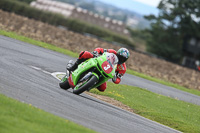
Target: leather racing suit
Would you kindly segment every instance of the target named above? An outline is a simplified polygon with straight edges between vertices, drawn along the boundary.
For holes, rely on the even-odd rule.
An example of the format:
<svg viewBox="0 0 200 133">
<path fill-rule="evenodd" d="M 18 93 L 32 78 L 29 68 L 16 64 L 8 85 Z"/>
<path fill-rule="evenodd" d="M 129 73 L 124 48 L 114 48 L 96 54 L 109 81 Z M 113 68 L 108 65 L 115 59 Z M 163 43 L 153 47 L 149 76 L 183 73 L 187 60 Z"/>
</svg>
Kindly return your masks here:
<svg viewBox="0 0 200 133">
<path fill-rule="evenodd" d="M 115 84 L 119 84 L 123 75 L 125 74 L 126 70 L 126 65 L 124 62 L 123 64 L 119 64 L 117 65 L 116 74 L 114 78 L 112 80 Z M 95 56 L 90 52 L 86 51 L 82 51 L 79 55 L 79 59 L 77 59 L 81 62 L 85 61 L 87 59 L 92 58 Z M 116 56 L 117 52 L 115 50 L 111 49 L 95 48 L 97 49 L 93 50 L 99 52 L 97 53 L 101 55 L 105 52 L 114 53 Z M 103 92 L 103 90 L 104 92 L 107 86 L 106 82 L 105 82 L 98 87 L 97 88 L 98 90 Z"/>
</svg>

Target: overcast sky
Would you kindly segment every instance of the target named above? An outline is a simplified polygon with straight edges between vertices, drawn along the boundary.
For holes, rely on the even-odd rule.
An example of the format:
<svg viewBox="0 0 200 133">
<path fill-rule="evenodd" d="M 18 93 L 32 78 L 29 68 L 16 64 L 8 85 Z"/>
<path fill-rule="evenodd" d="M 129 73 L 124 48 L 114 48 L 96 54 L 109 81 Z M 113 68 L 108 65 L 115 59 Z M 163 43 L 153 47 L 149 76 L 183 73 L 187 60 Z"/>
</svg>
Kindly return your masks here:
<svg viewBox="0 0 200 133">
<path fill-rule="evenodd" d="M 134 11 L 143 15 L 147 15 L 152 14 L 157 15 L 158 13 L 158 9 L 156 8 L 160 1 L 161 0 L 99 0 L 97 1 L 101 1 L 105 3 L 113 5 L 117 7 L 119 7 L 123 9 L 127 9 L 133 11 Z"/>
<path fill-rule="evenodd" d="M 137 1 L 141 3 L 155 7 L 157 7 L 157 6 L 161 0 L 134 0 L 132 1 Z"/>
</svg>

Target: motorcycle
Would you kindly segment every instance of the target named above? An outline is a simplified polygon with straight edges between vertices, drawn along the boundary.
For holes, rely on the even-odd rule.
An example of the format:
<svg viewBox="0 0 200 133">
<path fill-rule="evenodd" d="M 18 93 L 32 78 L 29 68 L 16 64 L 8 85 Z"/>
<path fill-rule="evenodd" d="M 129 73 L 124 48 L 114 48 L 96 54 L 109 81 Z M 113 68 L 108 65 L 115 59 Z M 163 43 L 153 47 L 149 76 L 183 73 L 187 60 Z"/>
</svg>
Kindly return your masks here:
<svg viewBox="0 0 200 133">
<path fill-rule="evenodd" d="M 91 58 L 80 64 L 79 64 L 77 69 L 71 73 L 68 72 L 68 70 L 65 76 L 64 76 L 59 84 L 59 86 L 63 89 L 67 90 L 67 89 L 71 88 L 73 89 L 73 93 L 78 95 L 84 92 L 84 91 L 88 91 L 99 86 L 103 83 L 112 78 L 115 76 L 115 71 L 117 67 L 118 59 L 116 55 L 112 53 L 109 53 L 105 52 L 101 55 L 96 56 L 98 57 L 92 58 Z"/>
</svg>

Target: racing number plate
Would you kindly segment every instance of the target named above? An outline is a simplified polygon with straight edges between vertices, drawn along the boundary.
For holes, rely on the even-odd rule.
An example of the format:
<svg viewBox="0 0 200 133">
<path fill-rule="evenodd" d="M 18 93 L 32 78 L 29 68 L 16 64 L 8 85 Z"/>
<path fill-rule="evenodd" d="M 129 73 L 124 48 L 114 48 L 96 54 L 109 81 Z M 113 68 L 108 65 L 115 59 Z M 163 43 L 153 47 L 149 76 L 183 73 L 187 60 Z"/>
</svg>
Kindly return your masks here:
<svg viewBox="0 0 200 133">
<path fill-rule="evenodd" d="M 112 72 L 113 69 L 111 65 L 106 61 L 102 64 L 101 68 L 102 67 L 105 73 L 110 74 L 108 73 Z"/>
</svg>

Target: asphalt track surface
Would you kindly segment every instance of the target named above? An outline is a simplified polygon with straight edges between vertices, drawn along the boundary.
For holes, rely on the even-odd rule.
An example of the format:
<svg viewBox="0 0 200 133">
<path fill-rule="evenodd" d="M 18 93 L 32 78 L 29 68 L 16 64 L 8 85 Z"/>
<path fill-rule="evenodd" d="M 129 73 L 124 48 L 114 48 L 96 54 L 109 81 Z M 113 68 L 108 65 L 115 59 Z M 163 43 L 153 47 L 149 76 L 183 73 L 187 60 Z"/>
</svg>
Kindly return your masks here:
<svg viewBox="0 0 200 133">
<path fill-rule="evenodd" d="M 56 72 L 65 72 L 65 67 L 68 60 L 73 59 L 71 57 L 52 51 L 3 36 L 0 36 L 0 93 L 13 98 L 33 105 L 46 111 L 64 118 L 99 132 L 106 133 L 142 133 L 163 133 L 180 132 L 132 113 L 126 111 L 101 101 L 85 94 L 77 95 L 73 94 L 71 90 L 67 91 L 60 89 L 58 85 L 59 81 L 49 74 Z M 126 84 L 141 87 L 160 94 L 177 98 L 181 100 L 200 105 L 200 97 L 184 92 L 140 78 L 128 74 L 127 73 L 123 79 L 122 84 Z"/>
</svg>

